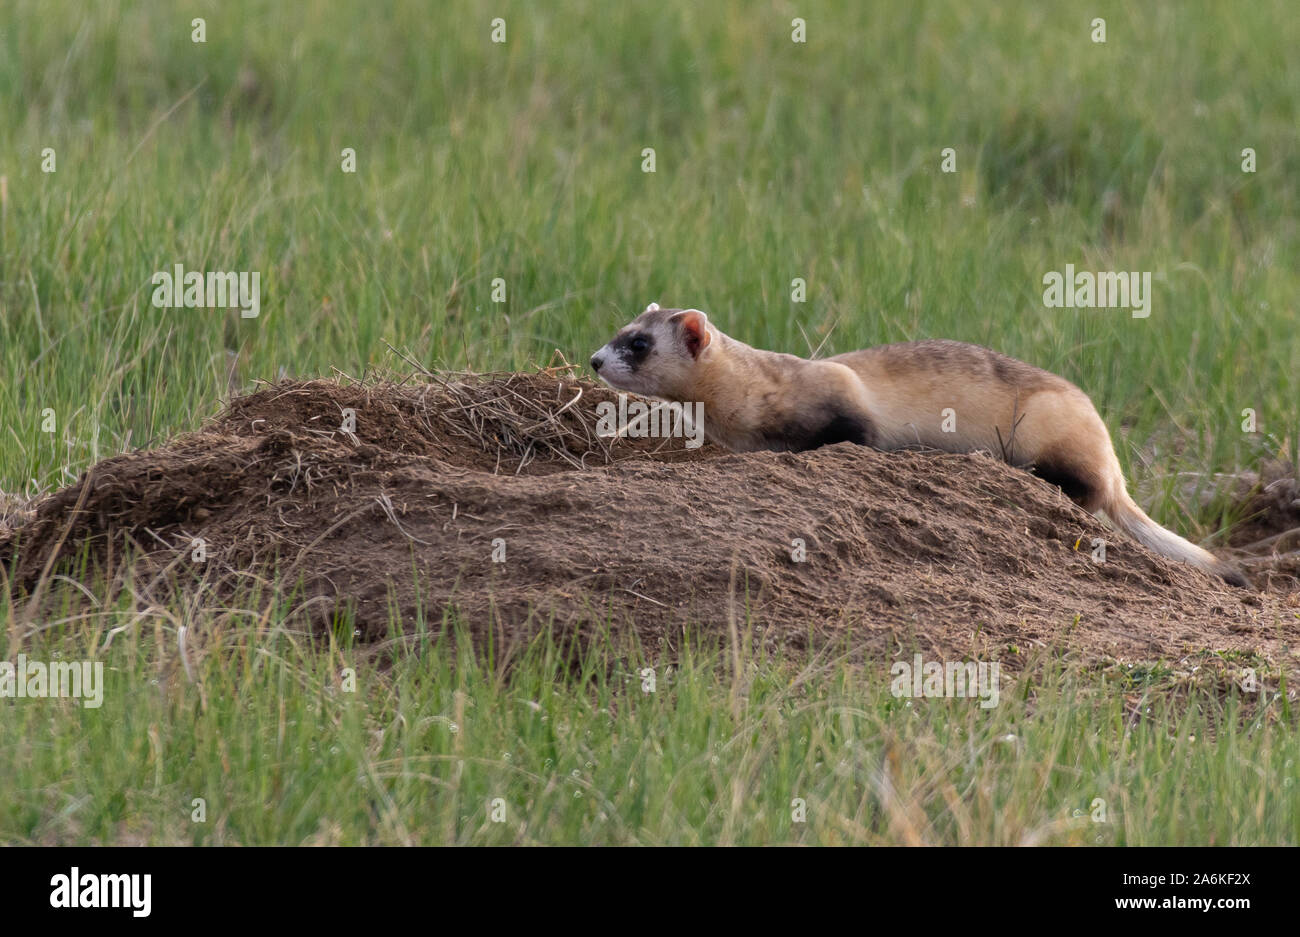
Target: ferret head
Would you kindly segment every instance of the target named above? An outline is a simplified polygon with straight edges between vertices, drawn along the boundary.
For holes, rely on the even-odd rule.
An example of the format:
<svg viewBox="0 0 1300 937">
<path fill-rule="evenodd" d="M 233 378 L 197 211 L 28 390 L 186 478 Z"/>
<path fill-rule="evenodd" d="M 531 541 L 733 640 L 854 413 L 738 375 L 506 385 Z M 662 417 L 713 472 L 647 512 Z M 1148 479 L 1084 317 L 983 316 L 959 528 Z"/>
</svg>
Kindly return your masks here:
<svg viewBox="0 0 1300 937">
<path fill-rule="evenodd" d="M 698 376 L 698 369 L 714 350 L 718 334 L 703 312 L 693 309 L 662 309 L 652 302 L 642 314 L 620 330 L 613 339 L 594 354 L 590 362 L 593 369 L 602 380 L 614 389 L 672 400 L 689 400 Z"/>
</svg>

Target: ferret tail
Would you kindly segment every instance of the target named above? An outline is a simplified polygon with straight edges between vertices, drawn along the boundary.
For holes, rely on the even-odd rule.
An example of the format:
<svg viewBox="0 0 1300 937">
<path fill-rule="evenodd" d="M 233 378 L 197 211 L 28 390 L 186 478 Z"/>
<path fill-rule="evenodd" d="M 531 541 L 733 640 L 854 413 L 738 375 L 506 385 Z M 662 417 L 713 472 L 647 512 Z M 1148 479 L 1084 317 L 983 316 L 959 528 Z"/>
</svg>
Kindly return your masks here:
<svg viewBox="0 0 1300 937">
<path fill-rule="evenodd" d="M 1131 498 L 1121 485 L 1117 485 L 1118 493 L 1101 508 L 1116 526 L 1153 551 L 1165 556 L 1191 564 L 1221 578 L 1230 584 L 1248 589 L 1253 587 L 1240 570 L 1153 521 Z"/>
</svg>

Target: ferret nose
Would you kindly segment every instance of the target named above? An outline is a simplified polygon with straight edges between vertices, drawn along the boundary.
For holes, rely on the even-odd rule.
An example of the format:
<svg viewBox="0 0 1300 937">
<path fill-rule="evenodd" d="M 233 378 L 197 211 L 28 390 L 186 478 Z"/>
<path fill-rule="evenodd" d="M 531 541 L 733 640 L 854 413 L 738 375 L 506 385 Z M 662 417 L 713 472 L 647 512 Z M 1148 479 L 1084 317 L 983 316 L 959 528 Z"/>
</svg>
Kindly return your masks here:
<svg viewBox="0 0 1300 937">
<path fill-rule="evenodd" d="M 590 360 L 590 365 L 594 371 L 598 372 L 603 364 L 603 357 L 599 354 L 595 354 Z"/>
</svg>

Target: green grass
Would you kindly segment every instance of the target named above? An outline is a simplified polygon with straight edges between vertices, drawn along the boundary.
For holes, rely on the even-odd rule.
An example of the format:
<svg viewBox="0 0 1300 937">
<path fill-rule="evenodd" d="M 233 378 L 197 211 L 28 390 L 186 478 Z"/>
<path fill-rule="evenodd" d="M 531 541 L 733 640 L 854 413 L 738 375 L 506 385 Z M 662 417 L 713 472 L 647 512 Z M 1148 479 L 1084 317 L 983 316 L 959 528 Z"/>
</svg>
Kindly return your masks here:
<svg viewBox="0 0 1300 937">
<path fill-rule="evenodd" d="M 1034 659 L 1014 684 L 1005 674 L 997 707 L 983 709 L 977 700 L 897 699 L 885 669 L 824 653 L 813 660 L 774 659 L 701 642 L 666 663 L 606 635 L 580 652 L 549 632 L 503 661 L 454 650 L 451 625 L 438 622 L 383 667 L 344 640 L 316 646 L 272 615 L 230 610 L 206 639 L 191 638 L 181 661 L 175 625 L 119 607 L 77 639 L 36 640 L 24 646 L 31 659 L 98 657 L 106 666 L 103 705 L 91 711 L 72 700 L 11 702 L 0 736 L 9 758 L 0 806 L 0 841 L 12 843 L 333 844 L 1245 844 L 1300 842 L 1299 738 L 1276 692 L 1245 704 L 1232 688 L 1199 683 L 1170 695 L 1168 673 L 1118 671 L 1086 678 L 1046 656 Z M 646 692 L 645 667 L 655 669 L 654 692 Z M 107 651 L 95 649 L 120 626 Z"/>
<path fill-rule="evenodd" d="M 22 497 L 65 484 L 96 459 L 195 427 L 229 393 L 259 380 L 393 367 L 386 341 L 430 365 L 500 369 L 585 357 L 648 301 L 701 307 L 728 333 L 763 348 L 829 354 L 887 341 L 941 336 L 986 344 L 1071 378 L 1096 400 L 1133 486 L 1155 518 L 1201 540 L 1233 518 L 1223 500 L 1190 501 L 1171 483 L 1175 472 L 1236 472 L 1273 453 L 1296 459 L 1300 363 L 1296 301 L 1300 20 L 1283 0 L 1250 4 L 896 3 L 415 3 L 146 2 L 15 0 L 0 21 L 0 373 L 0 491 Z M 990 715 L 954 703 L 901 710 L 880 683 L 832 666 L 789 686 L 800 662 L 764 662 L 741 702 L 707 654 L 684 662 L 680 683 L 646 699 L 606 675 L 579 680 L 544 655 L 505 678 L 436 650 L 398 658 L 388 673 L 363 664 L 355 696 L 329 692 L 340 659 L 277 630 L 177 607 L 117 621 L 128 630 L 100 651 L 111 610 L 25 638 L 9 612 L 7 653 L 101 654 L 116 681 L 103 709 L 6 701 L 0 749 L 15 754 L 0 801 L 0 840 L 611 842 L 904 841 L 903 828 L 869 780 L 890 738 L 903 765 L 897 778 L 927 842 L 1016 842 L 1038 830 L 1084 842 L 1298 842 L 1294 722 L 1224 711 L 1214 718 L 1237 728 L 1211 743 L 1201 720 L 1222 703 L 1157 693 L 1159 716 L 1126 729 L 1121 693 L 1094 674 L 1048 679 L 1033 705 L 1008 699 Z M 1154 272 L 1153 315 L 1043 308 L 1041 276 L 1066 265 Z M 150 276 L 179 262 L 191 269 L 261 271 L 263 315 L 152 307 Z M 176 673 L 175 621 L 221 633 L 195 684 Z M 1099 796 L 1113 805 L 1111 826 L 1072 833 L 1049 826 Z M 484 800 L 500 794 L 510 807 L 507 825 L 485 823 Z M 189 796 L 210 798 L 212 823 L 188 823 Z M 806 796 L 810 822 L 791 827 L 788 800 Z M 1107 18 L 1107 44 L 1088 40 L 1093 16 Z M 808 43 L 790 42 L 792 16 L 807 19 Z M 943 147 L 957 149 L 958 173 L 938 171 Z M 488 42 L 494 16 L 506 18 L 508 43 Z M 192 17 L 207 18 L 207 43 L 190 42 Z M 342 148 L 356 148 L 357 174 L 340 171 Z M 1260 433 L 1242 433 L 1242 409 L 1257 411 Z M 790 302 L 793 278 L 808 281 L 808 302 Z M 1257 150 L 1258 172 L 1241 172 L 1242 148 Z M 642 148 L 656 148 L 657 173 L 641 172 Z M 56 150 L 57 172 L 41 172 L 43 148 Z M 495 277 L 506 281 L 507 302 L 491 301 Z"/>
</svg>

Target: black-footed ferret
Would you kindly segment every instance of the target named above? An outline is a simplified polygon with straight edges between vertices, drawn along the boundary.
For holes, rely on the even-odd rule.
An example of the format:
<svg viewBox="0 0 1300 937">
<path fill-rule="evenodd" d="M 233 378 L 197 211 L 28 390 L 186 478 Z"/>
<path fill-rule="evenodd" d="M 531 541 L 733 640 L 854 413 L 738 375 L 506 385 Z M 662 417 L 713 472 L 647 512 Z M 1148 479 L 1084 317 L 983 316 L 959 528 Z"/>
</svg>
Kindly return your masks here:
<svg viewBox="0 0 1300 937">
<path fill-rule="evenodd" d="M 942 339 L 887 345 L 816 360 L 755 349 L 720 332 L 699 309 L 663 309 L 653 303 L 590 358 L 593 370 L 612 388 L 671 401 L 703 403 L 706 438 L 734 452 L 762 450 L 801 451 L 846 441 L 886 450 L 918 446 L 954 452 L 986 450 L 1061 487 L 1067 496 L 1092 513 L 1104 513 L 1114 524 L 1155 552 L 1198 566 L 1237 586 L 1250 587 L 1238 569 L 1152 521 L 1129 496 L 1108 432 L 1087 394 L 1063 378 L 980 346 Z"/>
</svg>

